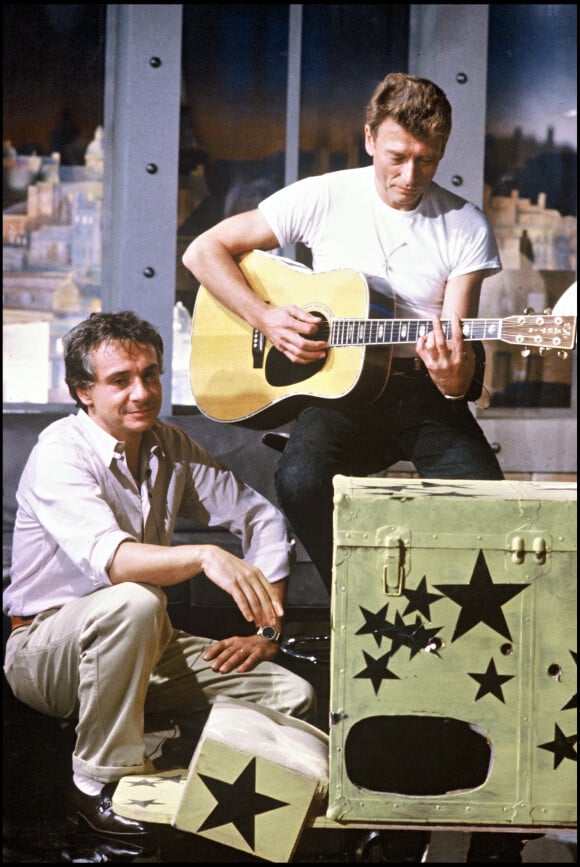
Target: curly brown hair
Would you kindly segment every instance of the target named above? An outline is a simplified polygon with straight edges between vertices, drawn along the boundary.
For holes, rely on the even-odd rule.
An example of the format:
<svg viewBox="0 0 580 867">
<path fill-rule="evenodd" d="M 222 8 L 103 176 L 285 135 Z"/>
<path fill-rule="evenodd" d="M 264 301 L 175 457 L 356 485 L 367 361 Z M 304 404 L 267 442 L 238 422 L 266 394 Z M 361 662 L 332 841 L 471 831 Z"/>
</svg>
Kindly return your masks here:
<svg viewBox="0 0 580 867">
<path fill-rule="evenodd" d="M 93 353 L 101 344 L 117 341 L 124 345 L 132 344 L 149 345 L 155 347 L 160 371 L 163 372 L 163 340 L 157 329 L 147 321 L 141 319 L 130 310 L 116 313 L 93 313 L 85 320 L 81 322 L 65 335 L 64 342 L 65 380 L 70 394 L 78 407 L 87 410 L 78 397 L 76 389 L 88 389 L 95 380 Z"/>
</svg>

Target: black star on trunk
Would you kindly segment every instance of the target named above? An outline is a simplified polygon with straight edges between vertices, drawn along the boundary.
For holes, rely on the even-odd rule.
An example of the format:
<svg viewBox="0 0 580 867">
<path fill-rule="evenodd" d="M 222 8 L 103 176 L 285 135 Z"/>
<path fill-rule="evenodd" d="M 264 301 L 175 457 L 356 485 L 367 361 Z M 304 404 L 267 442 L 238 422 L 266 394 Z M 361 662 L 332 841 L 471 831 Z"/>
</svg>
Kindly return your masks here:
<svg viewBox="0 0 580 867">
<path fill-rule="evenodd" d="M 469 585 L 443 584 L 434 585 L 461 608 L 453 636 L 452 642 L 480 623 L 484 623 L 504 637 L 511 640 L 511 635 L 501 607 L 527 587 L 527 584 L 494 584 L 482 551 L 480 549 Z"/>
<path fill-rule="evenodd" d="M 198 830 L 198 833 L 213 828 L 230 823 L 234 825 L 253 851 L 255 844 L 255 817 L 259 814 L 274 810 L 289 803 L 256 792 L 256 761 L 254 757 L 235 781 L 231 783 L 201 774 L 199 776 L 217 800 L 217 804 Z"/>
<path fill-rule="evenodd" d="M 475 697 L 475 702 L 489 693 L 493 694 L 497 698 L 503 703 L 505 703 L 501 686 L 506 682 L 514 678 L 513 676 L 499 675 L 496 669 L 495 663 L 492 657 L 484 674 L 468 673 L 470 677 L 477 681 L 481 685 Z"/>
<path fill-rule="evenodd" d="M 399 679 L 398 676 L 388 669 L 388 662 L 392 653 L 385 654 L 376 660 L 363 650 L 366 665 L 367 667 L 353 677 L 358 678 L 365 678 L 371 680 L 375 693 L 377 694 L 383 679 Z"/>
<path fill-rule="evenodd" d="M 539 745 L 540 748 L 554 753 L 554 770 L 558 767 L 561 762 L 566 758 L 577 763 L 577 754 L 574 749 L 574 745 L 577 740 L 577 735 L 565 736 L 557 724 L 555 724 L 554 741 Z"/>
<path fill-rule="evenodd" d="M 362 613 L 365 619 L 364 625 L 359 628 L 355 634 L 357 635 L 372 634 L 378 647 L 380 647 L 382 639 L 385 634 L 385 630 L 393 626 L 386 619 L 388 607 L 388 602 L 378 612 L 374 613 L 366 609 L 362 606 L 359 606 Z"/>
<path fill-rule="evenodd" d="M 403 590 L 403 595 L 410 601 L 403 613 L 404 616 L 413 612 L 417 611 L 421 614 L 428 620 L 430 620 L 430 604 L 444 597 L 439 594 L 430 593 L 427 591 L 426 576 L 423 576 L 416 590 L 408 589 Z"/>
<path fill-rule="evenodd" d="M 564 710 L 573 709 L 577 707 L 577 693 L 575 693 L 569 700 L 560 710 Z M 573 651 L 569 651 L 575 663 L 577 662 L 577 654 Z"/>
<path fill-rule="evenodd" d="M 178 774 L 174 776 L 166 776 L 164 777 L 160 776 L 152 780 L 145 778 L 139 778 L 127 782 L 130 787 L 140 786 L 157 787 L 162 784 L 173 783 L 181 783 L 184 775 Z"/>
<path fill-rule="evenodd" d="M 427 648 L 431 643 L 431 639 L 440 631 L 442 627 L 426 629 L 423 623 L 417 615 L 414 625 L 405 624 L 399 613 L 400 612 L 396 612 L 394 624 L 387 633 L 392 640 L 391 649 L 391 655 L 394 655 L 403 645 L 410 648 L 410 660 L 421 650 Z"/>
<path fill-rule="evenodd" d="M 129 799 L 128 802 L 131 805 L 137 805 L 143 808 L 146 808 L 150 806 L 163 806 L 164 802 L 163 801 L 159 801 L 155 799 L 142 800 L 134 799 Z"/>
</svg>

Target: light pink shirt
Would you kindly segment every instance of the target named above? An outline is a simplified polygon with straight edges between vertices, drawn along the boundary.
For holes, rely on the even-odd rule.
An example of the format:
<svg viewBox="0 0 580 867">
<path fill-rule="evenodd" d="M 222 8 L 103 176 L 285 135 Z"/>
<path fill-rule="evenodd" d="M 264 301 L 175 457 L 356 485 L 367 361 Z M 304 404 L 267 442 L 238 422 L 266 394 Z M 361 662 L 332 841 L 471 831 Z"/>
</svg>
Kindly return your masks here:
<svg viewBox="0 0 580 867">
<path fill-rule="evenodd" d="M 3 597 L 4 612 L 9 615 L 32 615 L 110 585 L 108 570 L 119 544 L 126 539 L 170 546 L 177 517 L 187 518 L 203 526 L 224 527 L 240 539 L 244 558 L 259 567 L 272 583 L 289 576 L 292 546 L 284 516 L 269 500 L 244 483 L 175 425 L 159 422 L 145 435 L 142 448 L 141 487 L 137 485 L 126 464 L 124 443 L 117 441 L 89 418 L 85 412 L 79 411 L 51 424 L 41 433 L 22 473 L 17 493 L 18 507 L 14 531 L 11 582 Z"/>
</svg>

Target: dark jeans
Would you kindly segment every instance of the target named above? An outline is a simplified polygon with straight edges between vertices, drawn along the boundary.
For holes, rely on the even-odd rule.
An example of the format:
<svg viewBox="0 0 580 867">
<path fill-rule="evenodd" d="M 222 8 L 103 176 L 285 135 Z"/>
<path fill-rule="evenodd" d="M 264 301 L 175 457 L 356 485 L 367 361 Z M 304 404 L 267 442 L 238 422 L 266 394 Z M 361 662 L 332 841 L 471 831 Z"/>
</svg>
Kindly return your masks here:
<svg viewBox="0 0 580 867">
<path fill-rule="evenodd" d="M 500 480 L 503 475 L 494 453 L 465 401 L 451 401 L 444 398 L 427 375 L 392 375 L 382 396 L 370 406 L 358 409 L 339 410 L 329 401 L 323 406 L 309 407 L 300 414 L 278 464 L 275 481 L 279 504 L 329 590 L 331 584 L 332 546 L 333 477 L 337 474 L 349 476 L 365 476 L 383 471 L 399 460 L 411 461 L 420 476 L 427 478 Z"/>
</svg>

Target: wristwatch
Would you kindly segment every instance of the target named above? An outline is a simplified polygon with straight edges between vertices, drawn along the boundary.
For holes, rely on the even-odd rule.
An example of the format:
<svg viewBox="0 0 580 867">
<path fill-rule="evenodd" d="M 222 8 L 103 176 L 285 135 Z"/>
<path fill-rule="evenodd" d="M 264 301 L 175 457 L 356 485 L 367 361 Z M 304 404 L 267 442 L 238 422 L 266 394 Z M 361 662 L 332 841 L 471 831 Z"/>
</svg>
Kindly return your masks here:
<svg viewBox="0 0 580 867">
<path fill-rule="evenodd" d="M 281 635 L 274 627 L 270 625 L 258 627 L 257 634 L 272 642 L 277 642 L 281 639 Z"/>
</svg>

